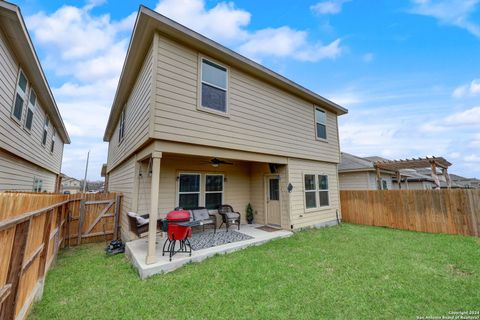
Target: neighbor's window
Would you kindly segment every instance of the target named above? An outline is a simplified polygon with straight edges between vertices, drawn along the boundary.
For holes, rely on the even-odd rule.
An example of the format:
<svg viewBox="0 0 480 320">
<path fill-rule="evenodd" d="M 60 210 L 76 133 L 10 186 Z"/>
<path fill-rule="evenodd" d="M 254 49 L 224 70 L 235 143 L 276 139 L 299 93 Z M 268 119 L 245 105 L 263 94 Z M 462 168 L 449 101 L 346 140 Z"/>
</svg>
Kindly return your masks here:
<svg viewBox="0 0 480 320">
<path fill-rule="evenodd" d="M 49 124 L 49 120 L 48 116 L 45 116 L 44 126 L 43 130 L 42 141 L 42 145 L 46 146 L 48 131 Z"/>
<path fill-rule="evenodd" d="M 51 140 L 51 143 L 50 152 L 53 153 L 55 144 L 56 132 L 56 131 L 54 128 Z"/>
<path fill-rule="evenodd" d="M 329 200 L 328 181 L 328 176 L 326 175 L 318 175 L 319 185 L 319 203 L 320 207 L 329 206 Z"/>
<path fill-rule="evenodd" d="M 305 195 L 305 205 L 306 209 L 310 209 L 315 208 L 329 206 L 329 197 L 328 180 L 328 176 L 324 175 L 306 174 L 304 177 L 305 189 L 304 187 Z"/>
<path fill-rule="evenodd" d="M 316 200 L 316 190 L 317 192 L 316 186 L 315 175 L 308 174 L 307 176 L 306 174 L 304 180 L 305 184 L 305 200 L 306 208 L 308 209 L 317 207 Z"/>
<path fill-rule="evenodd" d="M 122 142 L 124 137 L 125 129 L 125 108 L 124 108 L 120 116 L 119 131 L 119 142 Z"/>
<path fill-rule="evenodd" d="M 41 192 L 42 190 L 43 181 L 41 179 L 35 178 L 34 179 L 33 188 L 33 192 Z"/>
<path fill-rule="evenodd" d="M 206 174 L 205 179 L 205 207 L 208 209 L 217 209 L 218 206 L 222 204 L 223 200 L 223 193 L 224 187 L 223 189 L 224 176 L 221 174 Z"/>
<path fill-rule="evenodd" d="M 22 71 L 20 69 L 19 73 L 17 85 L 16 89 L 15 98 L 12 114 L 18 121 L 21 121 L 23 112 L 23 108 L 26 100 L 27 98 L 27 83 L 28 83 L 27 79 Z"/>
<path fill-rule="evenodd" d="M 210 109 L 226 113 L 227 111 L 227 69 L 214 63 L 204 59 L 202 59 L 201 66 L 201 106 Z"/>
<path fill-rule="evenodd" d="M 388 190 L 388 188 L 387 181 L 383 179 L 382 182 L 382 189 L 384 190 Z"/>
<path fill-rule="evenodd" d="M 33 118 L 35 110 L 36 102 L 37 98 L 35 93 L 31 88 L 30 92 L 29 101 L 28 103 L 27 114 L 25 122 L 25 128 L 29 130 L 31 130 L 33 122 Z"/>
<path fill-rule="evenodd" d="M 315 110 L 316 128 L 316 132 L 317 138 L 323 139 L 327 139 L 326 126 L 326 112 L 317 108 Z"/>
<path fill-rule="evenodd" d="M 199 207 L 200 199 L 200 174 L 179 174 L 179 191 L 178 196 L 179 202 L 178 206 L 184 209 L 190 209 L 194 208 Z"/>
</svg>

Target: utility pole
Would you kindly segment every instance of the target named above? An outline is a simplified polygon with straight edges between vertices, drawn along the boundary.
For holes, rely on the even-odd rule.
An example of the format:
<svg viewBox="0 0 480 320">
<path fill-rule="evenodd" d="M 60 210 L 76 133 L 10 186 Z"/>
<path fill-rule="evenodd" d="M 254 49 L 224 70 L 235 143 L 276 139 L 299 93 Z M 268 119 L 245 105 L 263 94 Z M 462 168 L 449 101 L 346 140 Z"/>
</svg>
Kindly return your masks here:
<svg viewBox="0 0 480 320">
<path fill-rule="evenodd" d="M 90 149 L 87 154 L 87 157 L 85 171 L 84 178 L 83 193 L 87 192 L 86 191 L 86 182 L 88 167 L 89 161 L 89 157 Z"/>
</svg>

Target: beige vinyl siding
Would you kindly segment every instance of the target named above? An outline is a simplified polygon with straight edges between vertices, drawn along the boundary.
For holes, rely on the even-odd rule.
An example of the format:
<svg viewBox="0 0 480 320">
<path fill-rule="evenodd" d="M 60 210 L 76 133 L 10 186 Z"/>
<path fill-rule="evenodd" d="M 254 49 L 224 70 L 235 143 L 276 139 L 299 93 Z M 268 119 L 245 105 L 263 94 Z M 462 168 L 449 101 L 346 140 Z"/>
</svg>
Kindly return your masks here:
<svg viewBox="0 0 480 320">
<path fill-rule="evenodd" d="M 346 172 L 342 173 L 339 173 L 339 182 L 341 190 L 365 190 L 369 189 L 370 180 L 368 172 Z"/>
<path fill-rule="evenodd" d="M 128 211 L 131 211 L 132 207 L 132 198 L 134 182 L 135 161 L 134 157 L 130 157 L 127 161 L 124 162 L 119 166 L 109 173 L 109 177 L 108 192 L 120 192 L 123 194 L 122 201 L 122 206 L 120 218 L 120 222 L 121 228 L 122 238 L 127 240 L 131 239 L 129 232 L 130 229 L 128 223 L 126 215 Z"/>
<path fill-rule="evenodd" d="M 53 192 L 55 191 L 55 183 L 57 175 L 34 164 L 24 160 L 14 155 L 5 152 L 0 149 L 0 191 L 24 191 L 29 192 L 33 191 L 34 178 L 42 180 L 42 191 Z"/>
<path fill-rule="evenodd" d="M 158 43 L 156 95 L 155 96 L 153 138 L 198 144 L 270 154 L 315 159 L 338 163 L 339 159 L 338 139 L 335 114 L 327 112 L 327 129 L 328 143 L 316 140 L 315 128 L 314 105 L 261 81 L 234 68 L 229 68 L 228 110 L 229 117 L 220 116 L 197 110 L 198 78 L 198 52 L 160 36 Z"/>
<path fill-rule="evenodd" d="M 53 128 L 51 122 L 48 131 L 47 143 L 44 148 L 41 143 L 45 113 L 38 101 L 35 110 L 31 132 L 29 132 L 23 127 L 27 109 L 26 104 L 23 109 L 22 121 L 21 125 L 11 117 L 12 108 L 16 89 L 16 85 L 19 68 L 18 64 L 8 47 L 5 37 L 0 29 L 0 148 L 5 150 L 38 165 L 55 173 L 60 173 L 63 151 L 63 143 L 57 132 L 54 152 L 50 154 L 50 143 L 53 132 Z"/>
<path fill-rule="evenodd" d="M 288 168 L 288 174 L 289 182 L 293 184 L 293 189 L 290 194 L 290 210 L 291 222 L 293 229 L 297 229 L 336 220 L 336 211 L 339 210 L 339 193 L 337 181 L 337 168 L 335 164 L 297 159 L 289 159 Z M 305 210 L 304 181 L 303 175 L 307 173 L 324 174 L 328 175 L 329 193 L 329 200 L 330 206 L 326 208 L 322 208 Z"/>
<path fill-rule="evenodd" d="M 109 171 L 130 155 L 144 143 L 148 140 L 149 130 L 152 83 L 152 68 L 153 62 L 152 47 L 150 47 L 131 93 L 125 106 L 125 132 L 124 139 L 120 144 L 118 139 L 119 131 L 119 121 L 109 142 L 108 163 L 108 169 Z"/>
</svg>

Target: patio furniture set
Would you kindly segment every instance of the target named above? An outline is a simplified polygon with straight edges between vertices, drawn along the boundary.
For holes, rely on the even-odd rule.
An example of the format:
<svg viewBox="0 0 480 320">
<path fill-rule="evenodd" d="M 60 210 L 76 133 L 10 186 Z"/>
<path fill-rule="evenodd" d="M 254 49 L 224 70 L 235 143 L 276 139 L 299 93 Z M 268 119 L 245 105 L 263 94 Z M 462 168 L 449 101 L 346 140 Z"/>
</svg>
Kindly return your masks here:
<svg viewBox="0 0 480 320">
<path fill-rule="evenodd" d="M 191 257 L 192 247 L 189 240 L 192 236 L 192 227 L 197 227 L 201 226 L 204 232 L 206 226 L 212 226 L 216 235 L 217 230 L 217 215 L 210 213 L 208 209 L 202 207 L 188 210 L 179 207 L 165 215 L 165 219 L 159 219 L 157 222 L 157 231 L 162 231 L 167 233 L 167 238 L 163 245 L 162 254 L 168 253 L 170 261 L 176 253 L 188 253 Z M 219 229 L 225 224 L 226 232 L 228 232 L 229 227 L 233 225 L 237 225 L 240 231 L 241 214 L 235 211 L 231 205 L 221 205 L 216 209 L 222 220 Z M 139 237 L 148 231 L 149 225 L 148 215 L 139 215 L 130 211 L 127 215 L 131 231 Z M 179 248 L 175 250 L 177 242 L 179 243 Z"/>
</svg>

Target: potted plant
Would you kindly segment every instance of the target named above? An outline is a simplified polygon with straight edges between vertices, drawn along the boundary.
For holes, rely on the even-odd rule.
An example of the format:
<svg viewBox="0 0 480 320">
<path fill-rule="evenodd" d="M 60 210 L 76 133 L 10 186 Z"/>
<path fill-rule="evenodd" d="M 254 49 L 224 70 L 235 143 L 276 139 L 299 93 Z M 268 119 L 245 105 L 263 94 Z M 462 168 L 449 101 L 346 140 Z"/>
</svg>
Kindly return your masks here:
<svg viewBox="0 0 480 320">
<path fill-rule="evenodd" d="M 253 209 L 250 203 L 249 203 L 246 208 L 246 217 L 248 224 L 252 224 L 253 222 L 254 217 L 253 210 Z"/>
</svg>

